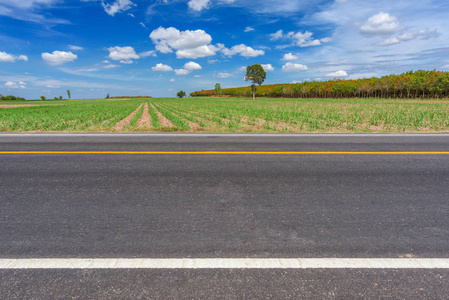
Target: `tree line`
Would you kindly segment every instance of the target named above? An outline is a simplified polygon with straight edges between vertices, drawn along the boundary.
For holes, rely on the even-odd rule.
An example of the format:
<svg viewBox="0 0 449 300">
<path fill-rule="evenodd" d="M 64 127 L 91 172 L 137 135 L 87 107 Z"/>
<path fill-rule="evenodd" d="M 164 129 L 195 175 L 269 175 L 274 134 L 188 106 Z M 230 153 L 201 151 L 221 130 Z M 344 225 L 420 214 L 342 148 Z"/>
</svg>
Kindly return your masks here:
<svg viewBox="0 0 449 300">
<path fill-rule="evenodd" d="M 349 80 L 336 79 L 325 81 L 306 81 L 301 83 L 264 85 L 257 87 L 255 95 L 259 97 L 288 98 L 410 98 L 449 98 L 449 72 L 419 70 L 406 72 L 398 75 L 394 74 L 381 77 L 377 77 Z M 254 86 L 234 88 L 222 89 L 220 94 L 234 97 L 251 97 L 255 85 Z M 216 94 L 215 90 L 204 90 L 191 93 L 191 97 L 212 96 Z"/>
</svg>

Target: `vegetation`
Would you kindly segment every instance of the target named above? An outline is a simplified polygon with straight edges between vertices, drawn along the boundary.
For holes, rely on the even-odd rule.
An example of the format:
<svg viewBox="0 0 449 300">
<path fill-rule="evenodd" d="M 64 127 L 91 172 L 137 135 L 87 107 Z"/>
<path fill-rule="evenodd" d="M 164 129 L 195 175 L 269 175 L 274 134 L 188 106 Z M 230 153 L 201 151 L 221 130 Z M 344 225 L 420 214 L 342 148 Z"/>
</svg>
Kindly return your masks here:
<svg viewBox="0 0 449 300">
<path fill-rule="evenodd" d="M 69 99 L 71 99 L 71 94 L 70 90 L 67 90 L 67 94 Z"/>
<path fill-rule="evenodd" d="M 218 96 L 222 95 L 222 89 L 220 83 L 216 83 L 215 88 L 215 95 L 219 95 Z"/>
<path fill-rule="evenodd" d="M 40 99 L 43 101 L 47 100 L 46 99 L 46 97 L 44 96 L 40 96 Z"/>
<path fill-rule="evenodd" d="M 21 98 L 21 97 L 10 95 L 4 96 L 0 94 L 0 100 L 5 101 L 22 101 L 26 100 L 25 98 Z"/>
<path fill-rule="evenodd" d="M 177 97 L 182 98 L 186 96 L 186 94 L 182 89 L 181 91 L 177 93 Z"/>
<path fill-rule="evenodd" d="M 19 101 L 3 102 L 18 105 L 26 103 L 27 107 L 0 108 L 0 132 L 40 131 L 109 132 L 116 131 L 190 131 L 213 132 L 449 132 L 449 100 L 361 99 L 280 99 L 260 98 L 256 101 L 246 101 L 251 98 L 190 98 L 181 100 L 174 98 L 167 99 L 159 98 L 153 99 L 136 98 L 131 100 L 123 99 L 117 101 L 101 99 L 97 100 L 50 101 L 46 102 Z M 121 128 L 117 129 L 116 125 L 137 109 L 137 113 Z M 144 115 L 151 116 L 144 127 L 140 121 Z M 143 113 L 148 109 L 148 114 Z"/>
<path fill-rule="evenodd" d="M 248 66 L 245 78 L 246 81 L 252 81 L 252 85 L 251 85 L 253 96 L 253 100 L 255 100 L 256 92 L 256 84 L 261 85 L 264 81 L 266 78 L 266 73 L 262 66 L 259 64 L 253 64 L 255 65 Z"/>
<path fill-rule="evenodd" d="M 379 78 L 374 77 L 365 79 L 347 80 L 334 79 L 327 81 L 316 81 L 291 84 L 282 84 L 266 85 L 259 87 L 256 96 L 262 97 L 281 98 L 391 98 L 400 99 L 449 98 L 449 72 L 431 71 L 421 71 L 412 71 L 396 75 L 390 75 Z M 223 89 L 223 94 L 233 97 L 250 97 L 251 93 L 251 87 L 242 87 L 240 88 Z M 191 93 L 190 96 L 212 96 L 214 91 L 210 90 L 207 91 L 200 91 Z"/>
</svg>

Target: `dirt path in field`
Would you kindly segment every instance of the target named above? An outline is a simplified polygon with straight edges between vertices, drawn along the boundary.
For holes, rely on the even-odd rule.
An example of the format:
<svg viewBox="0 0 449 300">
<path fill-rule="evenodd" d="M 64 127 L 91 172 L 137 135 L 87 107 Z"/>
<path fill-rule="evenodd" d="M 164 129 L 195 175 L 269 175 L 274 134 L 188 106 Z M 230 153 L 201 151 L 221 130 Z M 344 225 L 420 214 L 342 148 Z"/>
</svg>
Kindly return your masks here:
<svg viewBox="0 0 449 300">
<path fill-rule="evenodd" d="M 151 117 L 149 113 L 149 109 L 148 102 L 145 103 L 145 104 L 143 113 L 141 117 L 138 122 L 138 127 L 142 128 L 144 127 L 151 128 Z"/>
<path fill-rule="evenodd" d="M 151 102 L 151 107 L 154 109 L 157 114 L 158 115 L 161 126 L 162 127 L 167 127 L 171 128 L 175 127 L 173 123 L 159 112 Z"/>
<path fill-rule="evenodd" d="M 116 130 L 122 130 L 125 126 L 129 124 L 135 115 L 139 110 L 142 107 L 143 103 L 138 107 L 138 108 L 125 118 L 120 121 L 117 123 L 116 124 L 113 129 Z"/>
<path fill-rule="evenodd" d="M 0 105 L 0 108 L 8 108 L 23 107 L 27 107 L 42 106 L 49 106 L 47 105 L 21 105 L 14 104 L 12 105 Z"/>
</svg>

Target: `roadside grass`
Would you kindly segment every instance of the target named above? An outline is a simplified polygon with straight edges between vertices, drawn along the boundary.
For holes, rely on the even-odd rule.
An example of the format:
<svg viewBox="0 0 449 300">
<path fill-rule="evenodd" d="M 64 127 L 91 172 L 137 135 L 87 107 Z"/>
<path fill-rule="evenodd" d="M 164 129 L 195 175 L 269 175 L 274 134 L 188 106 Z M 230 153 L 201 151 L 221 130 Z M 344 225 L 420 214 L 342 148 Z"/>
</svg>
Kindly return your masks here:
<svg viewBox="0 0 449 300">
<path fill-rule="evenodd" d="M 449 132 L 449 100 L 357 99 L 283 99 L 259 98 L 254 101 L 249 98 L 189 98 L 185 99 L 165 98 L 154 98 L 152 99 L 135 99 L 115 101 L 102 99 L 86 100 L 14 101 L 1 101 L 0 105 L 37 105 L 29 107 L 0 108 L 0 131 L 5 132 L 49 131 L 100 132 L 114 131 L 115 124 L 129 115 L 140 105 L 148 101 L 151 120 L 151 131 L 172 131 L 185 132 L 201 130 L 203 132 L 357 132 Z M 138 121 L 142 116 L 144 105 L 121 131 L 138 131 Z M 162 127 L 158 115 L 151 104 L 166 118 L 174 124 L 172 128 Z"/>
</svg>

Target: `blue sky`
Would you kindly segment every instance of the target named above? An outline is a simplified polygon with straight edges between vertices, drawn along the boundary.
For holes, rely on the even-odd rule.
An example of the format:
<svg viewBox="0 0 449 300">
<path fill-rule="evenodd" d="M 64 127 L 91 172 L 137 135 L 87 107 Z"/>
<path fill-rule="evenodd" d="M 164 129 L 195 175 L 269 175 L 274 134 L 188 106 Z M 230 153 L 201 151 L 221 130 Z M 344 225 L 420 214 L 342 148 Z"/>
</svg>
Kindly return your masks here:
<svg viewBox="0 0 449 300">
<path fill-rule="evenodd" d="M 420 69 L 449 70 L 449 2 L 438 0 L 357 1 L 353 0 L 288 0 L 282 1 L 218 0 L 21 0 L 0 0 L 0 93 L 4 95 L 12 94 L 35 100 L 43 95 L 49 98 L 66 94 L 67 89 L 71 90 L 72 98 L 103 98 L 107 95 L 148 95 L 156 97 L 173 96 L 182 89 L 189 93 L 196 90 L 212 89 L 218 81 L 223 88 L 249 85 L 244 80 L 246 66 L 256 63 L 262 64 L 267 72 L 266 84 L 300 82 L 306 80 L 344 79 L 369 77 Z"/>
</svg>

